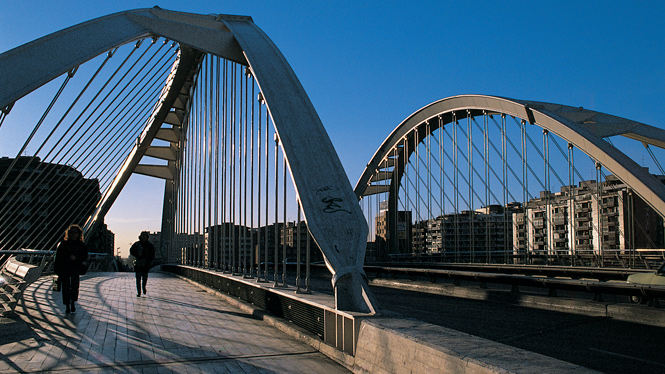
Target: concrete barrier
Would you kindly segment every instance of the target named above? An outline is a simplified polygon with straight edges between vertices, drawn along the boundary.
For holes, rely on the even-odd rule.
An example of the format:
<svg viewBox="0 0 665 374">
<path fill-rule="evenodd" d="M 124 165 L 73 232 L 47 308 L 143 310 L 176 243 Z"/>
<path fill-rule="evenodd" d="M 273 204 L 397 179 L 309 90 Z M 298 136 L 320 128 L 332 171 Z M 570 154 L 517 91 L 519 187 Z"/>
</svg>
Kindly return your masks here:
<svg viewBox="0 0 665 374">
<path fill-rule="evenodd" d="M 450 329 L 410 319 L 384 318 L 365 319 L 360 328 L 354 364 L 352 370 L 356 373 L 386 374 L 417 373 L 593 373 L 597 372 L 580 366 Z"/>
</svg>

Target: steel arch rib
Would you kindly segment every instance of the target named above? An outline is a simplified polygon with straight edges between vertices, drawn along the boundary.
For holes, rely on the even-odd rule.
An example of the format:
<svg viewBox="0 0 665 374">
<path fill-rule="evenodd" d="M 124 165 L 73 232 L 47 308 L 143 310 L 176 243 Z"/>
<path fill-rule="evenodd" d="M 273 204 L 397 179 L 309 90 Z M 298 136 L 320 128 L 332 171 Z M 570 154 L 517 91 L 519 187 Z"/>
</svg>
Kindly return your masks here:
<svg viewBox="0 0 665 374">
<path fill-rule="evenodd" d="M 254 24 L 238 18 L 224 16 L 222 19 L 235 36 L 243 50 L 258 84 L 265 99 L 292 176 L 297 194 L 309 229 L 324 254 L 327 266 L 332 272 L 337 308 L 365 312 L 375 312 L 372 297 L 362 276 L 368 226 L 335 150 L 312 104 L 299 81 L 281 53 L 268 37 Z"/>
<path fill-rule="evenodd" d="M 419 125 L 442 114 L 459 111 L 476 110 L 505 114 L 524 119 L 549 131 L 556 134 L 577 147 L 602 164 L 623 181 L 663 216 L 665 216 L 665 186 L 631 159 L 601 138 L 605 136 L 620 135 L 660 147 L 665 149 L 665 131 L 645 124 L 585 109 L 547 103 L 517 100 L 493 96 L 477 95 L 461 95 L 443 99 L 430 104 L 416 111 L 395 128 L 378 149 L 363 172 L 355 187 L 355 192 L 358 199 L 362 199 L 371 183 L 372 176 L 381 169 L 381 165 L 400 140 Z"/>
<path fill-rule="evenodd" d="M 341 163 L 317 113 L 293 71 L 281 53 L 268 37 L 253 23 L 250 17 L 219 15 L 197 15 L 152 8 L 118 13 L 96 19 L 62 30 L 6 52 L 0 55 L 0 108 L 4 108 L 44 84 L 83 63 L 115 47 L 144 37 L 159 36 L 173 40 L 186 47 L 228 59 L 250 67 L 265 99 L 289 167 L 308 228 L 322 251 L 329 269 L 333 274 L 337 308 L 362 312 L 375 312 L 372 297 L 362 276 L 367 233 L 367 224 Z M 156 120 L 151 126 L 162 126 Z"/>
<path fill-rule="evenodd" d="M 0 108 L 3 108 L 53 79 L 89 60 L 113 48 L 138 39 L 153 36 L 159 36 L 167 38 L 201 51 L 213 54 L 247 65 L 243 54 L 234 37 L 215 16 L 207 16 L 154 9 L 140 9 L 113 14 L 88 21 L 51 34 L 0 54 Z"/>
</svg>

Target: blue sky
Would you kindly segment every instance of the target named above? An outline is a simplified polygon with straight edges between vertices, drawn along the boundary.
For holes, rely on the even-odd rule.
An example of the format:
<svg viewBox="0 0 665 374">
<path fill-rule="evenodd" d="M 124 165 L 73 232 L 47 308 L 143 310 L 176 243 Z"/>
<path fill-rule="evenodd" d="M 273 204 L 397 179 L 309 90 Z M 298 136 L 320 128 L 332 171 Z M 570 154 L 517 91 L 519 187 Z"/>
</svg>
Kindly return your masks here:
<svg viewBox="0 0 665 374">
<path fill-rule="evenodd" d="M 534 1 L 253 1 L 34 1 L 11 2 L 0 0 L 0 52 L 72 25 L 115 12 L 158 5 L 165 9 L 207 14 L 214 13 L 249 15 L 280 49 L 301 81 L 319 114 L 338 152 L 352 185 L 356 183 L 366 163 L 391 130 L 411 113 L 438 99 L 461 94 L 485 94 L 579 106 L 627 118 L 658 127 L 665 127 L 659 113 L 665 97 L 665 2 L 575 1 L 540 2 Z M 162 195 L 141 202 L 147 207 L 136 214 L 127 214 L 137 206 L 137 197 L 146 189 L 162 190 L 162 183 L 141 177 L 133 179 L 106 220 L 117 235 L 116 244 L 126 252 L 129 241 L 134 241 L 141 229 L 158 230 Z M 0 144 L 0 155 L 13 157 L 10 139 L 3 134 Z M 133 222 L 127 224 L 127 216 L 137 216 Z"/>
</svg>

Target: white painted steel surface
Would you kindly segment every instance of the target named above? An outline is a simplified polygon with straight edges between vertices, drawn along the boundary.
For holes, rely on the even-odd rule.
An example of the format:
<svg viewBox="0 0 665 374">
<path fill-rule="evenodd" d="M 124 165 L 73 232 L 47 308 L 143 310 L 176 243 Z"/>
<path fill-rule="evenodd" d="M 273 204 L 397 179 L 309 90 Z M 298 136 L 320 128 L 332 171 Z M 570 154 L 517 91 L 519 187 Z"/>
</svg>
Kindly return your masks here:
<svg viewBox="0 0 665 374">
<path fill-rule="evenodd" d="M 122 12 L 86 22 L 44 37 L 0 55 L 0 108 L 7 106 L 56 77 L 115 47 L 144 37 L 159 36 L 178 42 L 183 48 L 209 53 L 250 67 L 265 98 L 285 155 L 307 224 L 314 238 L 324 254 L 328 267 L 333 274 L 338 309 L 373 312 L 374 308 L 362 272 L 368 228 L 342 165 L 318 115 L 296 76 L 281 53 L 268 37 L 253 23 L 250 17 L 215 15 L 200 15 L 168 11 L 154 8 Z M 165 120 L 170 103 L 162 103 L 154 113 L 142 136 L 108 195 L 117 195 Z M 105 207 L 97 212 L 96 217 L 103 216 L 114 197 L 105 198 Z"/>
</svg>

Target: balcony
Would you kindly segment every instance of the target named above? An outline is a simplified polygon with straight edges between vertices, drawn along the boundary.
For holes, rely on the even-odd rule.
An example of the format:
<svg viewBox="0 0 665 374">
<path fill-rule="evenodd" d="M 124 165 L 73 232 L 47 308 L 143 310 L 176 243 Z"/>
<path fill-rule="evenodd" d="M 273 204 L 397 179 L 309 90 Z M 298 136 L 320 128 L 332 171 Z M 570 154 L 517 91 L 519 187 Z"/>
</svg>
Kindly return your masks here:
<svg viewBox="0 0 665 374">
<path fill-rule="evenodd" d="M 541 229 L 545 226 L 544 225 L 542 221 L 540 222 L 535 222 L 533 223 L 533 227 L 537 229 Z"/>
<path fill-rule="evenodd" d="M 619 226 L 619 222 L 615 221 L 611 221 L 607 222 L 603 222 L 603 226 L 609 227 L 610 229 L 617 230 L 615 229 Z"/>
</svg>

